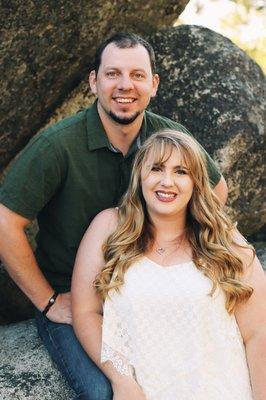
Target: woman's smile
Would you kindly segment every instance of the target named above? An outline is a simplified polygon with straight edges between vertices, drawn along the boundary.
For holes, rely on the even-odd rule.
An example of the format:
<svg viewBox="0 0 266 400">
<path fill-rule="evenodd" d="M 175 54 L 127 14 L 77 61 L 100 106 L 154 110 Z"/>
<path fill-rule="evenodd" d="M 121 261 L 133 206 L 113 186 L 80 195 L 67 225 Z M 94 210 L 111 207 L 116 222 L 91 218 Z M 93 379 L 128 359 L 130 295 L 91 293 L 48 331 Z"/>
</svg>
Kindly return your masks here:
<svg viewBox="0 0 266 400">
<path fill-rule="evenodd" d="M 155 191 L 155 194 L 158 200 L 161 201 L 166 202 L 170 202 L 174 201 L 177 196 L 177 194 L 173 192 L 168 192 L 161 190 L 157 190 L 159 191 Z"/>
</svg>

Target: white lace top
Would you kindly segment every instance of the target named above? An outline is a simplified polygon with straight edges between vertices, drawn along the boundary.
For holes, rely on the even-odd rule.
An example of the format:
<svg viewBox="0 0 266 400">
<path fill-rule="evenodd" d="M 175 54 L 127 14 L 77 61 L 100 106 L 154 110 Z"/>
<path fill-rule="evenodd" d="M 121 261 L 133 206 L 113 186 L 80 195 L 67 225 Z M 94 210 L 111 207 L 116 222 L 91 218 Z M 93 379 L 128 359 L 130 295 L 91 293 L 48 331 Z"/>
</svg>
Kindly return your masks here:
<svg viewBox="0 0 266 400">
<path fill-rule="evenodd" d="M 110 360 L 120 373 L 133 376 L 142 387 L 148 400 L 252 400 L 252 396 L 245 352 L 242 339 L 234 316 L 230 316 L 225 309 L 225 299 L 221 290 L 217 290 L 213 298 L 208 295 L 212 286 L 211 281 L 197 269 L 193 262 L 167 267 L 163 267 L 144 257 L 136 263 L 125 273 L 125 282 L 120 292 L 112 291 L 104 306 L 103 331 L 102 362 Z"/>
</svg>

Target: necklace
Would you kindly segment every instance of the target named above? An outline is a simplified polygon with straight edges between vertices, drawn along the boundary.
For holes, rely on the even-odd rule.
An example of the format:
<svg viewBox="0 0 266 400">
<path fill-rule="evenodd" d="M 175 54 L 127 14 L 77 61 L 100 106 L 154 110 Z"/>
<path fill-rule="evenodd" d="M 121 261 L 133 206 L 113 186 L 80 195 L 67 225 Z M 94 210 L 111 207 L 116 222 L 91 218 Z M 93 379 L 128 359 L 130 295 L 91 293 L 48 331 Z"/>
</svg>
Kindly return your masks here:
<svg viewBox="0 0 266 400">
<path fill-rule="evenodd" d="M 172 248 L 172 246 L 164 247 L 159 245 L 157 241 L 155 241 L 155 246 L 156 244 L 155 251 L 158 255 L 163 256 L 166 252 Z M 175 243 L 173 251 L 169 252 L 171 253 L 167 255 L 169 256 L 170 255 L 179 249 L 183 242 L 185 236 L 184 232 L 176 239 L 180 239 L 180 238 L 182 239 L 176 242 L 178 243 Z"/>
<path fill-rule="evenodd" d="M 155 250 L 159 255 L 163 255 L 165 253 L 166 249 L 162 247 L 159 247 L 155 248 Z"/>
</svg>

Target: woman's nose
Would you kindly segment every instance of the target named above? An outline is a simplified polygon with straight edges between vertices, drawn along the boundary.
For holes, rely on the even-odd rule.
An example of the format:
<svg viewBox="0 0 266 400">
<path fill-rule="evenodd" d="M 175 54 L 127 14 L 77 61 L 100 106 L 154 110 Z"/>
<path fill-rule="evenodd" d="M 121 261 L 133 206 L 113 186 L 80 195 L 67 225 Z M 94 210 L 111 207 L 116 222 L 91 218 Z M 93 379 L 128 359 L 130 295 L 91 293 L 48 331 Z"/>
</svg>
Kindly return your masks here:
<svg viewBox="0 0 266 400">
<path fill-rule="evenodd" d="M 161 179 L 161 185 L 164 186 L 169 187 L 167 186 L 172 186 L 173 184 L 173 178 L 172 174 L 168 173 L 164 173 Z"/>
</svg>

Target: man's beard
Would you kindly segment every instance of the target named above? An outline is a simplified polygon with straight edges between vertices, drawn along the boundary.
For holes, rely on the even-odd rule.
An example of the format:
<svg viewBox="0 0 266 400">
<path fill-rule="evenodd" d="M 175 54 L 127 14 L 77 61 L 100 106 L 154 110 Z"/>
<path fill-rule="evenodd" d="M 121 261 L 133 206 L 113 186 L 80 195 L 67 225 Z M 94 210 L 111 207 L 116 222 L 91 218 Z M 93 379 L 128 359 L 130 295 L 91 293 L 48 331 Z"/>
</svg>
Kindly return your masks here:
<svg viewBox="0 0 266 400">
<path fill-rule="evenodd" d="M 119 124 L 123 125 L 127 125 L 130 124 L 135 121 L 137 117 L 142 113 L 138 111 L 132 115 L 133 116 L 127 118 L 125 117 L 121 117 L 115 114 L 111 111 L 108 112 L 110 113 L 108 113 L 112 120 Z"/>
</svg>

